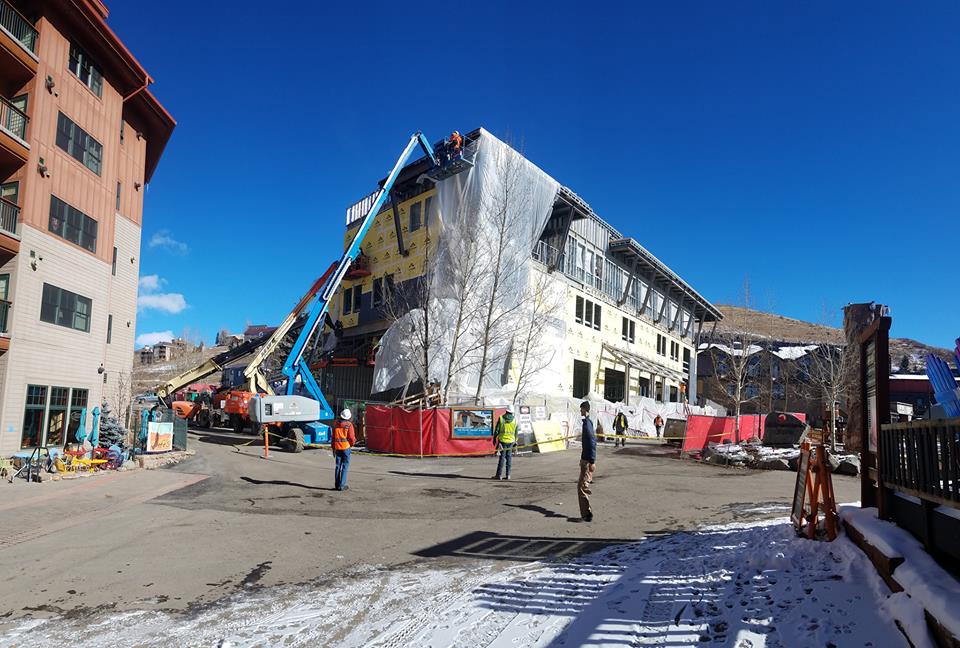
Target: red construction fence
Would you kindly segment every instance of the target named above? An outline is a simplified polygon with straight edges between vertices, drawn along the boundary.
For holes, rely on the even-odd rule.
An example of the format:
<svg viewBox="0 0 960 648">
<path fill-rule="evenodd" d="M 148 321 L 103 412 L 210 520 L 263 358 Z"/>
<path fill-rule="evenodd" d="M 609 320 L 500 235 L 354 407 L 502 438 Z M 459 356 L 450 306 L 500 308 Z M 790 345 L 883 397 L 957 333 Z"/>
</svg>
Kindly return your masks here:
<svg viewBox="0 0 960 648">
<path fill-rule="evenodd" d="M 683 446 L 683 452 L 697 452 L 706 447 L 709 442 L 720 444 L 726 441 L 737 443 L 736 434 L 735 417 L 713 417 L 698 415 L 689 415 L 687 419 L 686 431 Z M 739 442 L 745 442 L 754 437 L 763 440 L 766 415 L 740 415 L 740 425 Z M 806 421 L 806 415 L 802 413 L 791 414 L 802 421 Z"/>
<path fill-rule="evenodd" d="M 452 409 L 420 409 L 409 410 L 399 407 L 368 404 L 365 411 L 365 429 L 367 448 L 376 452 L 416 456 L 425 455 L 451 456 L 474 455 L 494 452 L 492 438 L 452 439 Z M 504 410 L 494 409 L 494 424 Z"/>
</svg>

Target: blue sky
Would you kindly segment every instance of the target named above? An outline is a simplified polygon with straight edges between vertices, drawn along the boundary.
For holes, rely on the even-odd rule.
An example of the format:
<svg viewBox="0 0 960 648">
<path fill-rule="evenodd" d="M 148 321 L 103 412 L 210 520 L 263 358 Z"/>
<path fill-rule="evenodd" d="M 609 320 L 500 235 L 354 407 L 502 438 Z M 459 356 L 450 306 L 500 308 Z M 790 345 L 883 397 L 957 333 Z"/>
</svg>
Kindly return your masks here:
<svg viewBox="0 0 960 648">
<path fill-rule="evenodd" d="M 149 277 L 137 333 L 197 331 L 210 342 L 218 329 L 278 322 L 340 251 L 344 207 L 373 189 L 413 131 L 422 130 L 432 139 L 482 125 L 497 135 L 521 141 L 526 156 L 587 200 L 602 217 L 646 246 L 714 303 L 741 303 L 746 279 L 754 306 L 796 318 L 840 324 L 840 307 L 851 301 L 879 301 L 892 306 L 893 334 L 947 347 L 960 332 L 960 301 L 955 297 L 960 161 L 960 4 L 887 2 L 551 3 L 494 2 L 441 4 L 256 2 L 208 3 L 169 1 L 148 10 L 133 0 L 110 0 L 110 23 L 157 81 L 152 89 L 180 123 L 146 192 L 141 273 Z"/>
</svg>

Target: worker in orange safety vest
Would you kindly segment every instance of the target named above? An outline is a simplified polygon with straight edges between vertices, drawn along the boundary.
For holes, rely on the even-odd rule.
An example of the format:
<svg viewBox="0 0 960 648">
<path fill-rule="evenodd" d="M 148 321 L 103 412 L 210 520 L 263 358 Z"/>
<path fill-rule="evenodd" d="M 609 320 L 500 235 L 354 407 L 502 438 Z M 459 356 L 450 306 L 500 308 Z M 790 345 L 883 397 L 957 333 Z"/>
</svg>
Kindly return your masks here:
<svg viewBox="0 0 960 648">
<path fill-rule="evenodd" d="M 339 491 L 348 490 L 347 481 L 347 472 L 349 467 L 351 448 L 355 445 L 356 441 L 354 426 L 351 421 L 352 415 L 350 409 L 344 408 L 333 426 L 331 444 L 335 460 L 335 489 Z"/>
</svg>

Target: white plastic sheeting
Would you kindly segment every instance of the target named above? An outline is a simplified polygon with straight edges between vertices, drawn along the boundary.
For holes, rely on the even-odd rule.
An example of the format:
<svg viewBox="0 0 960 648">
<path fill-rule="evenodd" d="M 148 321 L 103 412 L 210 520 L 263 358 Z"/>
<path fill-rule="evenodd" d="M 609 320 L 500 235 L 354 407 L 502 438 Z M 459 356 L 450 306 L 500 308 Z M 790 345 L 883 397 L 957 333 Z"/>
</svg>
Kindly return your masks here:
<svg viewBox="0 0 960 648">
<path fill-rule="evenodd" d="M 532 250 L 548 221 L 560 184 L 486 130 L 480 130 L 474 166 L 468 171 L 443 180 L 437 184 L 437 213 L 427 215 L 431 238 L 437 241 L 426 278 L 430 283 L 430 299 L 425 310 L 416 308 L 393 324 L 382 338 L 374 373 L 373 392 L 399 388 L 425 375 L 428 381 L 437 381 L 453 397 L 472 397 L 481 381 L 485 393 L 508 392 L 511 336 L 504 333 L 524 320 L 529 294 Z M 483 340 L 489 318 L 486 307 L 492 300 L 497 331 L 486 345 Z M 424 372 L 423 328 L 429 326 L 428 368 Z M 499 272 L 496 268 L 497 251 L 501 251 Z M 480 377 L 481 364 L 487 365 Z"/>
</svg>

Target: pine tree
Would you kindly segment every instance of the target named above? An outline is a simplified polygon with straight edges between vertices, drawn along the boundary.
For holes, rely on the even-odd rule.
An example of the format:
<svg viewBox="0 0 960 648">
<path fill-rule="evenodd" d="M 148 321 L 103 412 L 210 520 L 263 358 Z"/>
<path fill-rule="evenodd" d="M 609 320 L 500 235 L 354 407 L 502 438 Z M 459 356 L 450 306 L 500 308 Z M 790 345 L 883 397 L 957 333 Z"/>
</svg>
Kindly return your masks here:
<svg viewBox="0 0 960 648">
<path fill-rule="evenodd" d="M 108 448 L 112 445 L 117 445 L 122 449 L 125 445 L 127 437 L 127 431 L 113 414 L 111 409 L 107 402 L 103 401 L 101 405 L 101 415 L 99 421 L 99 436 L 98 443 L 101 448 Z"/>
<path fill-rule="evenodd" d="M 899 365 L 899 373 L 910 373 L 910 363 L 909 359 L 905 353 L 901 359 Z"/>
</svg>

